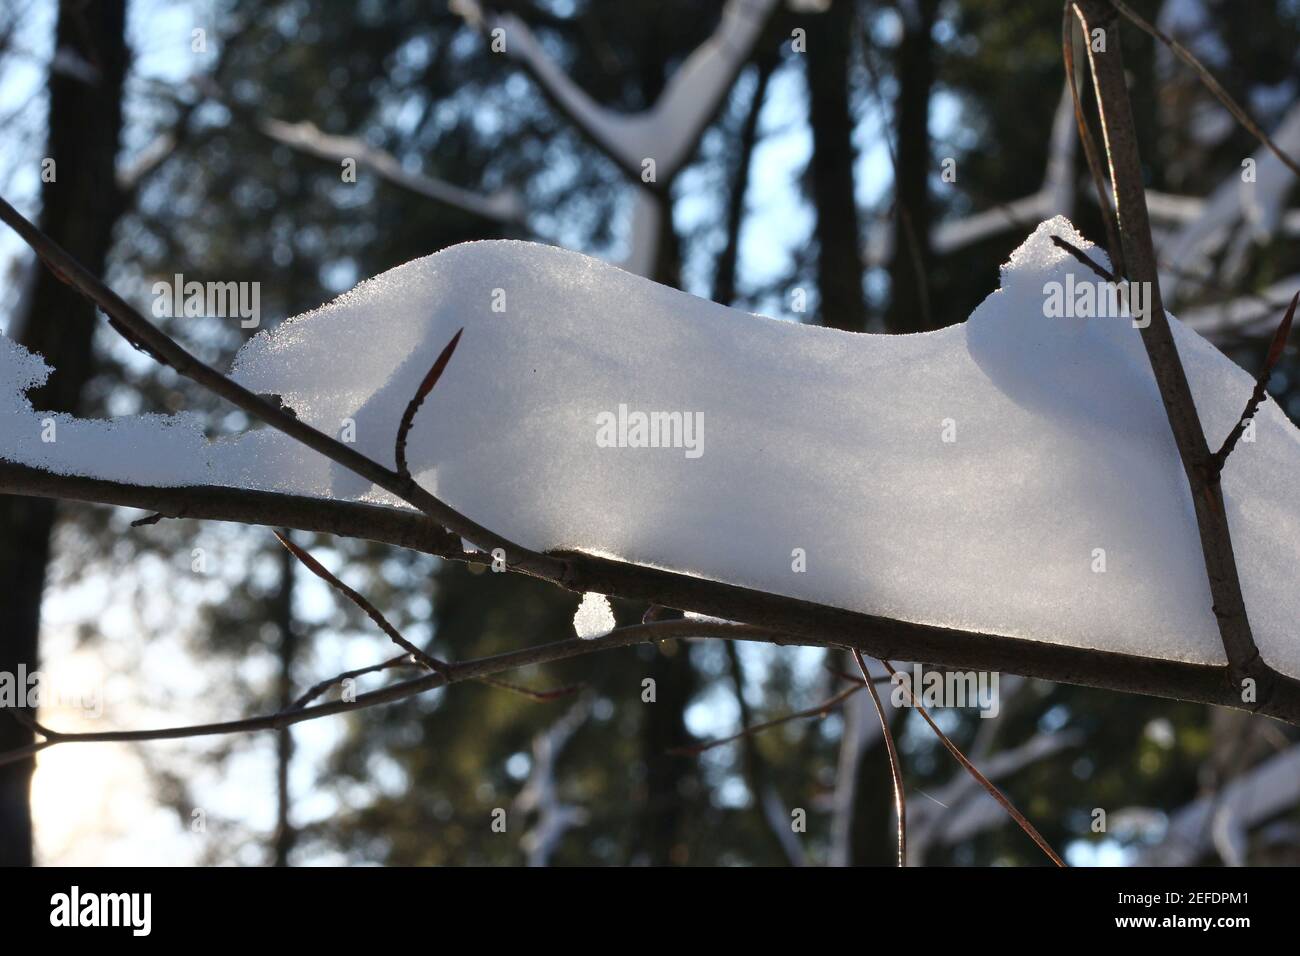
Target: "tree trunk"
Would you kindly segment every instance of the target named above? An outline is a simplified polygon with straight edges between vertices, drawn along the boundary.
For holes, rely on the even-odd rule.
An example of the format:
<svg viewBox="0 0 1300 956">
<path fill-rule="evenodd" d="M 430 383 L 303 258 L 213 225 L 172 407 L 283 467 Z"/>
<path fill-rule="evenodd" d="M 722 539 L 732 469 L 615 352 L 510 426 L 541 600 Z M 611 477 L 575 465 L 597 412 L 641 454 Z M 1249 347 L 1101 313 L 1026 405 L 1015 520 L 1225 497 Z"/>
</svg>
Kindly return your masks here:
<svg viewBox="0 0 1300 956">
<path fill-rule="evenodd" d="M 288 550 L 282 548 L 280 558 L 280 580 L 278 589 L 273 599 L 273 616 L 277 631 L 279 666 L 279 706 L 286 710 L 294 701 L 293 669 L 298 647 L 298 636 L 293 613 L 294 584 L 297 559 Z M 294 750 L 293 729 L 287 727 L 277 732 L 277 824 L 273 840 L 273 859 L 275 867 L 289 866 L 289 857 L 298 837 L 290 819 L 292 802 L 289 777 Z M 292 536 L 290 529 L 284 528 L 280 532 L 288 538 Z"/>
<path fill-rule="evenodd" d="M 898 92 L 895 103 L 896 145 L 893 254 L 890 266 L 890 303 L 886 324 L 891 332 L 917 332 L 939 327 L 929 302 L 927 285 L 932 263 L 929 236 L 931 222 L 928 180 L 932 168 L 928 124 L 929 108 L 935 72 L 932 35 L 939 0 L 915 0 L 899 4 L 903 25 L 902 38 L 898 47 L 896 69 Z"/>
<path fill-rule="evenodd" d="M 53 161 L 53 177 L 42 186 L 41 228 L 97 276 L 103 274 L 113 228 L 122 208 L 115 180 L 115 162 L 122 122 L 122 89 L 128 58 L 125 37 L 125 3 L 60 0 L 56 38 L 57 49 L 94 67 L 95 81 L 51 67 L 49 79 L 48 148 L 45 158 Z M 0 496 L 0 580 L 4 580 L 0 640 L 0 670 L 15 673 L 21 664 L 29 673 L 37 667 L 40 611 L 55 512 L 52 501 Z M 46 385 L 29 393 L 35 409 L 65 412 L 79 412 L 84 388 L 94 371 L 92 341 L 96 320 L 93 306 L 43 268 L 36 277 L 26 316 L 16 316 L 13 337 L 57 369 Z M 0 865 L 31 865 L 32 859 L 30 784 L 34 760 L 0 767 Z M 13 719 L 0 719 L 0 751 L 31 744 L 32 733 Z"/>
<path fill-rule="evenodd" d="M 819 295 L 819 324 L 844 330 L 864 331 L 866 316 L 859 222 L 854 196 L 854 154 L 852 135 L 854 122 L 849 95 L 851 40 L 857 24 L 853 0 L 833 0 L 827 12 L 807 17 L 806 67 L 813 149 L 808 168 L 809 184 L 816 216 L 815 235 L 818 251 L 816 272 Z"/>
</svg>

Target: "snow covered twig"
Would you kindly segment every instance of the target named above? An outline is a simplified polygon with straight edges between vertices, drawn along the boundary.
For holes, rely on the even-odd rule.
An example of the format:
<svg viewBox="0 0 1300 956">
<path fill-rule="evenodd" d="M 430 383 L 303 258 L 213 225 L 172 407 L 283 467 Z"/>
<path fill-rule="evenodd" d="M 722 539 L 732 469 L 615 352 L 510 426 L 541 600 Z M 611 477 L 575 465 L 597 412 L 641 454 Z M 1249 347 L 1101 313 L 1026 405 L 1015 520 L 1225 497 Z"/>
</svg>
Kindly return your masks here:
<svg viewBox="0 0 1300 956">
<path fill-rule="evenodd" d="M 134 346 L 253 416 L 413 505 L 446 528 L 486 550 L 501 548 L 508 563 L 530 572 L 554 576 L 563 575 L 564 567 L 557 559 L 523 549 L 460 514 L 417 485 L 409 475 L 404 476 L 363 455 L 347 445 L 305 423 L 200 361 L 150 322 L 5 201 L 0 198 L 0 219 L 14 229 L 60 279 L 78 290 L 107 314 L 111 326 Z"/>
</svg>

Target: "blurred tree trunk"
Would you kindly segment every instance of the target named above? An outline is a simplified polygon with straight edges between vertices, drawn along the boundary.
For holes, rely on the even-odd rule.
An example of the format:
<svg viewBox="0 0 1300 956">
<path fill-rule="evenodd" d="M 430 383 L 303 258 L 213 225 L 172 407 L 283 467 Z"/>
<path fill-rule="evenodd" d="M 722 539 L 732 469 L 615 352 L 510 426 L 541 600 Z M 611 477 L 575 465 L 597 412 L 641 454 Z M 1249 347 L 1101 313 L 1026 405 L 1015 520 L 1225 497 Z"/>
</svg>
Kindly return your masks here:
<svg viewBox="0 0 1300 956">
<path fill-rule="evenodd" d="M 928 122 L 931 95 L 935 77 L 932 35 L 939 0 L 898 0 L 903 29 L 896 55 L 896 73 L 898 88 L 894 109 L 896 129 L 893 254 L 890 266 L 890 305 L 885 321 L 892 332 L 918 332 L 938 327 L 931 309 L 927 286 L 932 264 L 929 236 L 931 220 L 928 180 L 931 168 Z"/>
<path fill-rule="evenodd" d="M 866 323 L 866 305 L 862 282 L 861 234 L 855 201 L 853 132 L 854 122 L 850 100 L 850 59 L 856 20 L 854 0 L 834 0 L 826 12 L 801 19 L 807 30 L 806 68 L 813 147 L 808 169 L 809 183 L 816 217 L 815 234 L 818 250 L 816 272 L 819 295 L 819 318 L 822 325 L 853 331 L 864 331 Z"/>
<path fill-rule="evenodd" d="M 277 630 L 279 666 L 279 700 L 281 709 L 287 709 L 294 701 L 293 667 L 297 655 L 298 637 L 293 611 L 296 558 L 286 549 L 282 547 L 280 557 L 280 581 L 273 599 L 273 620 Z M 284 728 L 277 733 L 277 822 L 273 843 L 273 858 L 275 867 L 289 866 L 289 857 L 298 835 L 290 820 L 292 802 L 289 777 L 294 750 L 292 728 Z M 293 533 L 285 527 L 280 532 L 288 538 Z"/>
<path fill-rule="evenodd" d="M 123 209 L 115 178 L 115 163 L 122 123 L 122 89 L 128 61 L 125 33 L 125 3 L 60 0 L 55 49 L 94 68 L 94 81 L 66 69 L 50 68 L 47 159 L 54 160 L 53 181 L 43 182 L 40 227 L 95 275 L 103 275 L 113 228 Z M 0 637 L 0 670 L 14 672 L 22 664 L 29 672 L 37 667 L 40 609 L 55 513 L 53 501 L 5 496 L 0 497 L 0 580 L 4 580 L 3 633 Z M 29 393 L 35 409 L 74 413 L 80 410 L 84 388 L 94 371 L 92 341 L 96 320 L 93 306 L 43 268 L 38 271 L 26 316 L 14 316 L 13 337 L 56 369 L 46 385 Z M 30 782 L 34 760 L 0 767 L 0 865 L 30 865 L 32 861 Z M 31 732 L 10 718 L 0 719 L 0 751 L 31 744 Z"/>
</svg>

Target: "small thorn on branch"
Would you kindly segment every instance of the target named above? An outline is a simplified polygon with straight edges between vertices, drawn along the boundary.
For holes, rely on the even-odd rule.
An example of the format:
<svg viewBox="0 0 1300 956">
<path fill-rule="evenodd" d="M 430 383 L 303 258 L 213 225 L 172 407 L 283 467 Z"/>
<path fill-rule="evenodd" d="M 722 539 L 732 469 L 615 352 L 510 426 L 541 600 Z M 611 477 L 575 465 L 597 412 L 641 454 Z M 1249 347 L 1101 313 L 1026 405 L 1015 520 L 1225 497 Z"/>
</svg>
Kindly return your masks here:
<svg viewBox="0 0 1300 956">
<path fill-rule="evenodd" d="M 461 327 L 439 354 L 405 409 L 399 425 L 395 446 L 395 457 L 399 474 L 409 479 L 410 474 L 406 457 L 406 445 L 408 434 L 418 410 L 441 376 L 457 346 L 464 329 Z"/>
<path fill-rule="evenodd" d="M 1253 390 L 1244 411 L 1218 451 L 1211 455 L 1208 465 L 1210 481 L 1218 481 L 1226 461 L 1267 396 L 1266 385 L 1286 346 L 1297 306 L 1300 301 L 1300 292 L 1297 291 L 1275 333 Z"/>
<path fill-rule="evenodd" d="M 148 516 L 133 521 L 129 524 L 132 528 L 147 526 L 159 523 L 165 516 L 162 512 L 157 512 Z"/>
</svg>

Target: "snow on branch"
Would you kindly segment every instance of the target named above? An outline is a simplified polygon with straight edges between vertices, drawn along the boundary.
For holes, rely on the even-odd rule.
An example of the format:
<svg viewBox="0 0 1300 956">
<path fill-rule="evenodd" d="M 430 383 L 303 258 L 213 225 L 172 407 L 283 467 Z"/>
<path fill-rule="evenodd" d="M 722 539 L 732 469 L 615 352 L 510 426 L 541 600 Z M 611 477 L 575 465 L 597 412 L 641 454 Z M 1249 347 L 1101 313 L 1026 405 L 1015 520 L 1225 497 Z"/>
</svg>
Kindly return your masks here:
<svg viewBox="0 0 1300 956">
<path fill-rule="evenodd" d="M 6 340 L 0 354 L 0 451 L 4 489 L 136 504 L 168 515 L 187 507 L 186 485 L 212 516 L 261 521 L 278 501 L 322 500 L 313 525 L 357 521 L 356 502 L 412 508 L 488 553 L 500 546 L 511 566 L 574 590 L 638 599 L 729 620 L 758 622 L 788 642 L 858 647 L 871 656 L 932 661 L 1243 706 L 1228 682 L 1185 490 L 1155 386 L 1128 317 L 1052 317 L 1047 290 L 1082 287 L 1097 277 L 1050 241 L 1058 233 L 1086 245 L 1064 219 L 1046 223 L 1011 257 L 1002 285 L 963 325 L 915 338 L 854 335 L 751 316 L 668 289 L 576 253 L 523 242 L 468 243 L 392 270 L 325 307 L 254 338 L 239 355 L 231 378 L 201 365 L 4 205 L 0 214 L 135 338 L 206 387 L 276 427 L 209 444 L 194 420 L 142 417 L 103 422 L 36 413 L 23 393 L 47 373 L 41 362 Z M 1244 585 L 1262 655 L 1280 671 L 1300 674 L 1300 650 L 1291 628 L 1300 611 L 1291 582 L 1300 495 L 1286 476 L 1300 467 L 1300 435 L 1271 402 L 1254 419 L 1256 440 L 1234 453 L 1221 483 L 1247 575 Z M 1210 433 L 1228 435 L 1254 382 L 1212 346 L 1175 322 L 1172 326 Z M 403 414 L 438 352 L 463 325 L 464 337 L 437 385 L 438 414 L 418 415 L 409 433 L 409 478 L 388 467 Z M 672 521 L 656 510 L 625 507 L 673 487 Z M 1256 710 L 1300 717 L 1300 701 L 1285 695 L 1260 701 Z M 280 394 L 298 417 L 256 397 Z M 386 533 L 420 541 L 414 528 L 389 528 Z M 355 430 L 355 443 L 330 438 L 344 426 Z"/>
<path fill-rule="evenodd" d="M 1193 866 L 1214 848 L 1217 828 L 1230 827 L 1243 837 L 1250 830 L 1293 808 L 1300 799 L 1300 746 L 1295 746 L 1268 758 L 1227 784 L 1220 792 L 1200 797 L 1173 813 L 1165 836 L 1158 845 L 1141 854 L 1136 862 L 1141 866 Z"/>
<path fill-rule="evenodd" d="M 350 159 L 373 170 L 387 181 L 420 196 L 489 221 L 505 224 L 519 224 L 524 221 L 526 211 L 518 195 L 508 190 L 485 196 L 432 177 L 409 171 L 391 153 L 370 145 L 358 137 L 326 134 L 308 121 L 289 123 L 270 116 L 256 119 L 258 130 L 272 140 L 321 159 L 340 162 Z"/>
<path fill-rule="evenodd" d="M 689 159 L 751 53 L 779 0 L 728 0 L 716 31 L 675 71 L 653 108 L 631 115 L 600 106 L 563 71 L 524 22 L 512 14 L 496 14 L 473 0 L 455 0 L 454 9 L 467 21 L 490 35 L 499 29 L 505 53 L 522 65 L 562 113 L 632 178 L 640 183 L 644 159 L 655 160 L 658 185 L 667 184 Z"/>
<path fill-rule="evenodd" d="M 1249 246 L 1271 237 L 1283 222 L 1287 198 L 1295 182 L 1295 174 L 1268 147 L 1260 147 L 1248 161 L 1252 166 L 1234 169 L 1214 191 L 1197 216 L 1176 232 L 1160 249 L 1160 259 L 1165 268 L 1161 275 L 1161 283 L 1171 301 L 1188 294 L 1186 287 L 1196 285 L 1195 279 L 1184 276 L 1188 272 L 1208 279 L 1214 276 L 1212 261 L 1225 244 L 1230 243 L 1223 274 L 1230 281 L 1241 273 Z M 1285 150 L 1300 150 L 1300 104 L 1288 111 L 1273 139 Z M 1169 265 L 1178 265 L 1178 271 L 1170 270 Z"/>
</svg>

